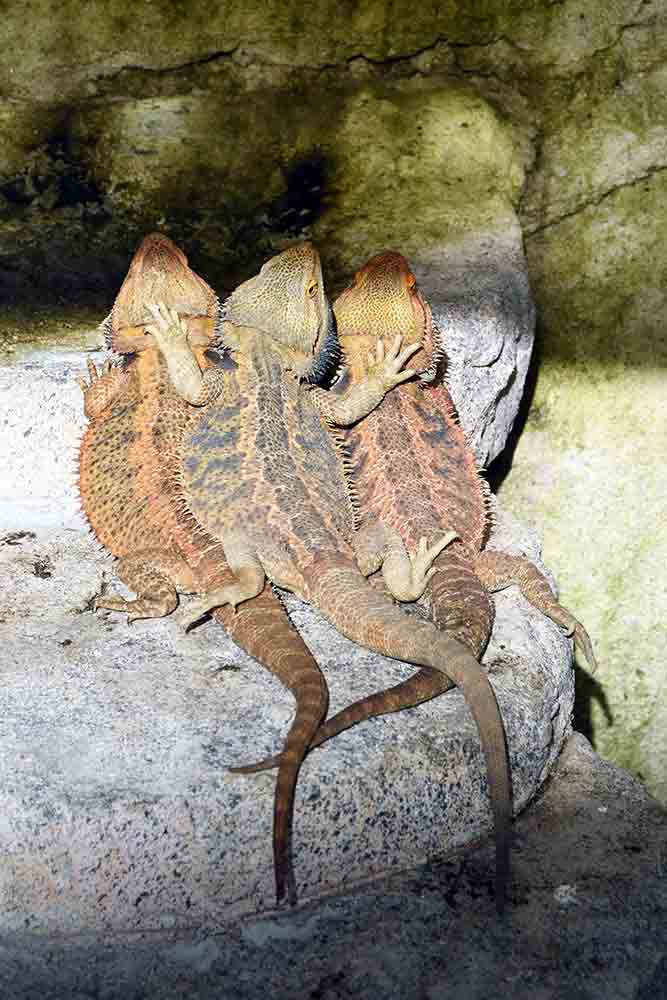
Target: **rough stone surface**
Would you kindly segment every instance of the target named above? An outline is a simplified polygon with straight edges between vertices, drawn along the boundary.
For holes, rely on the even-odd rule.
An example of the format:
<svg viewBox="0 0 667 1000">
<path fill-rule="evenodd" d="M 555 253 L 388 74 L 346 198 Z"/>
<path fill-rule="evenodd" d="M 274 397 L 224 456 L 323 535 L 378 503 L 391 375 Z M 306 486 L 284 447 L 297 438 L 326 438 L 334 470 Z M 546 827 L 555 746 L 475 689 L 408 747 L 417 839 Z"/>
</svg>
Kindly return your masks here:
<svg viewBox="0 0 667 1000">
<path fill-rule="evenodd" d="M 112 576 L 110 561 L 90 538 L 74 529 L 54 534 L 36 528 L 35 537 L 4 534 L 0 548 L 0 574 L 3 683 L 0 698 L 0 810 L 4 856 L 0 867 L 3 932 L 31 929 L 40 933 L 181 926 L 269 907 L 273 898 L 270 837 L 274 776 L 231 777 L 225 767 L 277 751 L 293 710 L 288 693 L 228 640 L 221 629 L 210 623 L 185 637 L 170 619 L 127 626 L 116 613 L 89 612 L 91 599 Z M 489 825 L 484 773 L 474 724 L 457 692 L 414 710 L 359 726 L 310 756 L 303 768 L 296 805 L 295 862 L 302 895 L 306 898 L 359 879 L 414 863 L 477 838 Z M 573 695 L 569 641 L 517 596 L 505 591 L 497 597 L 498 616 L 486 658 L 500 702 L 509 739 L 516 807 L 521 810 L 545 778 L 569 730 Z M 327 674 L 333 711 L 369 691 L 407 677 L 413 668 L 375 656 L 340 637 L 308 607 L 290 597 L 290 613 Z M 534 540 L 507 521 L 505 535 L 534 557 Z"/>
<path fill-rule="evenodd" d="M 662 528 L 667 490 L 665 401 L 667 350 L 664 329 L 667 295 L 663 208 L 667 195 L 667 173 L 662 172 L 636 185 L 624 187 L 600 202 L 530 238 L 527 249 L 543 326 L 540 366 L 531 411 L 513 457 L 513 469 L 499 492 L 503 502 L 543 534 L 547 561 L 556 571 L 564 604 L 576 608 L 596 641 L 600 670 L 594 681 L 581 674 L 579 709 L 601 750 L 642 776 L 651 791 L 667 802 L 667 676 L 664 666 L 667 594 L 667 536 Z M 562 307 L 562 290 L 567 289 L 567 310 Z"/>
<path fill-rule="evenodd" d="M 26 527 L 75 524 L 81 527 L 81 520 L 77 518 L 79 500 L 76 484 L 78 473 L 78 448 L 85 426 L 82 404 L 82 393 L 74 378 L 86 373 L 85 358 L 89 356 L 101 362 L 102 354 L 46 350 L 30 353 L 0 367 L 0 527 Z M 99 342 L 99 333 L 93 333 L 93 338 Z"/>
<path fill-rule="evenodd" d="M 67 939 L 21 932 L 4 936 L 0 949 L 0 992 L 17 1000 L 60 1000 L 64 997 L 116 1000 L 236 997 L 246 1000 L 296 997 L 413 1000 L 481 1000 L 505 994 L 524 1000 L 576 997 L 581 1000 L 659 1000 L 667 995 L 667 816 L 636 780 L 595 755 L 583 737 L 574 735 L 540 799 L 518 820 L 513 901 L 504 919 L 499 920 L 488 897 L 489 844 L 457 857 L 369 883 L 292 911 L 219 924 L 193 921 L 187 929 L 116 934 L 82 935 Z"/>
<path fill-rule="evenodd" d="M 519 409 L 533 344 L 534 308 L 527 276 L 520 229 L 515 225 L 501 234 L 471 235 L 430 255 L 430 263 L 422 263 L 422 257 L 413 258 L 413 267 L 433 311 L 434 318 L 444 337 L 448 359 L 447 378 L 461 422 L 476 453 L 480 467 L 485 467 L 503 450 Z"/>
</svg>

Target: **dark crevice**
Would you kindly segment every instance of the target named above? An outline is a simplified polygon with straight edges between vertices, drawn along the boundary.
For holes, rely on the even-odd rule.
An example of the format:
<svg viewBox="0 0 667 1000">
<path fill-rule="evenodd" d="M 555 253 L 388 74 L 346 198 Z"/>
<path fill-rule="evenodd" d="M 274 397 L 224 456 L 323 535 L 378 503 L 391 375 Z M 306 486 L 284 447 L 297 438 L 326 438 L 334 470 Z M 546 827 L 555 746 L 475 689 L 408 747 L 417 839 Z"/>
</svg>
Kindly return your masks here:
<svg viewBox="0 0 667 1000">
<path fill-rule="evenodd" d="M 298 158 L 283 168 L 286 191 L 267 211 L 268 226 L 271 230 L 285 232 L 291 235 L 297 235 L 318 220 L 325 209 L 326 160 L 321 150 L 316 149 L 308 156 Z"/>
<path fill-rule="evenodd" d="M 533 228 L 528 224 L 524 224 L 525 238 L 529 239 L 567 220 L 580 214 L 588 208 L 597 207 L 614 194 L 625 189 L 634 187 L 650 179 L 655 175 L 667 170 L 667 164 L 649 168 L 646 172 L 634 179 L 611 187 L 596 198 L 584 202 L 571 211 L 564 213 L 556 218 Z"/>
<path fill-rule="evenodd" d="M 164 67 L 153 67 L 134 64 L 127 64 L 110 73 L 99 74 L 98 78 L 107 81 L 116 79 L 126 73 L 143 73 L 158 76 L 167 76 L 189 71 L 215 62 L 231 59 L 240 47 L 238 43 L 234 47 L 228 50 L 219 50 L 202 57 L 172 66 Z"/>
<path fill-rule="evenodd" d="M 536 327 L 534 344 L 518 411 L 505 445 L 502 451 L 489 465 L 485 474 L 493 493 L 497 493 L 502 484 L 511 470 L 515 451 L 526 425 L 533 403 L 539 370 L 541 366 L 543 351 L 543 337 L 541 324 L 538 316 Z"/>
</svg>

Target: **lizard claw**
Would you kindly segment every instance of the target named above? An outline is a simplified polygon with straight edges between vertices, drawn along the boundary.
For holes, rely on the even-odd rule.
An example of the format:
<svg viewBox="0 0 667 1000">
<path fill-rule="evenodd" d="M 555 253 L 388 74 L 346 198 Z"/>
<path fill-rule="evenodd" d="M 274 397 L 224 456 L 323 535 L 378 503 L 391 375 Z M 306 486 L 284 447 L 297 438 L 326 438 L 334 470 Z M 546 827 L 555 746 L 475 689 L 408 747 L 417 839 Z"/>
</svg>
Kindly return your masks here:
<svg viewBox="0 0 667 1000">
<path fill-rule="evenodd" d="M 415 551 L 408 551 L 402 546 L 400 552 L 395 551 L 385 559 L 383 566 L 383 576 L 388 589 L 395 599 L 404 602 L 417 601 L 422 595 L 428 582 L 436 571 L 432 566 L 433 561 L 442 550 L 454 540 L 460 537 L 456 532 L 450 531 L 429 547 L 427 538 L 421 537 Z"/>
<path fill-rule="evenodd" d="M 148 308 L 153 317 L 154 321 L 146 326 L 146 332 L 153 336 L 159 348 L 164 351 L 166 347 L 187 341 L 187 328 L 184 321 L 179 315 L 176 309 L 170 308 L 163 302 L 149 304 Z"/>
<path fill-rule="evenodd" d="M 205 615 L 216 608 L 229 604 L 235 612 L 240 599 L 234 592 L 235 588 L 230 586 L 217 591 L 211 592 L 198 600 L 193 601 L 186 607 L 182 607 L 174 617 L 181 628 L 186 632 Z"/>
<path fill-rule="evenodd" d="M 99 372 L 91 359 L 87 359 L 88 381 L 83 377 L 77 377 L 76 381 L 81 389 L 84 399 L 84 413 L 89 420 L 95 419 L 106 407 L 120 390 L 127 384 L 128 376 L 124 373 L 110 361 L 106 362 Z"/>
<path fill-rule="evenodd" d="M 416 372 L 412 369 L 401 370 L 408 359 L 420 348 L 421 344 L 411 344 L 401 350 L 402 337 L 398 334 L 385 354 L 385 346 L 383 340 L 379 339 L 376 345 L 375 352 L 369 352 L 369 372 L 379 377 L 386 389 L 388 390 L 414 376 Z"/>
<path fill-rule="evenodd" d="M 419 590 L 418 597 L 422 594 L 428 582 L 437 570 L 431 565 L 435 559 L 451 542 L 460 538 L 456 532 L 450 531 L 429 547 L 427 537 L 420 538 L 416 551 L 408 553 L 411 565 L 412 581 L 415 591 Z"/>
<path fill-rule="evenodd" d="M 594 654 L 591 640 L 586 630 L 578 621 L 572 631 L 574 639 L 575 647 L 582 651 L 589 665 L 591 673 L 596 673 L 598 666 L 596 658 Z"/>
<path fill-rule="evenodd" d="M 87 359 L 87 365 L 89 382 L 86 382 L 85 377 L 77 377 L 76 381 L 84 394 L 99 380 L 101 376 L 98 372 L 94 363 L 91 359 Z"/>
</svg>

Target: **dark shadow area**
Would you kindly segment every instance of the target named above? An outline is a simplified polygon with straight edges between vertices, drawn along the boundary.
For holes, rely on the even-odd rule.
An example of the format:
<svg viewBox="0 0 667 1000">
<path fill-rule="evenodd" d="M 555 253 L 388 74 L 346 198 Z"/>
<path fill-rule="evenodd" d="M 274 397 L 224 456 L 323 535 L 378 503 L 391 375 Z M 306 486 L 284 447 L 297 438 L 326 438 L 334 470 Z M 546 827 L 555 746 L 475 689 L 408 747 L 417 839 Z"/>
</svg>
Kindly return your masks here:
<svg viewBox="0 0 667 1000">
<path fill-rule="evenodd" d="M 77 158 L 64 120 L 21 171 L 0 184 L 0 223 L 9 222 L 17 234 L 14 246 L 0 247 L 0 295 L 6 305 L 38 310 L 71 305 L 107 310 L 122 282 L 134 250 L 149 230 L 162 229 L 184 249 L 192 266 L 223 295 L 255 271 L 271 256 L 290 242 L 307 237 L 307 231 L 325 212 L 327 161 L 320 148 L 280 165 L 284 180 L 283 191 L 278 198 L 246 208 L 224 203 L 224 187 L 218 175 L 211 175 L 209 189 L 213 204 L 220 190 L 220 206 L 179 202 L 182 187 L 176 179 L 173 192 L 162 192 L 168 207 L 153 217 L 114 210 L 88 170 Z M 220 253 L 212 253 L 210 247 L 219 245 Z"/>
<path fill-rule="evenodd" d="M 268 212 L 269 225 L 274 231 L 287 233 L 296 237 L 307 227 L 315 223 L 321 216 L 325 208 L 324 196 L 325 192 L 326 168 L 325 158 L 321 150 L 314 150 L 309 156 L 297 159 L 283 169 L 286 191 L 270 208 Z"/>
<path fill-rule="evenodd" d="M 575 730 L 585 736 L 596 749 L 592 721 L 592 706 L 594 702 L 598 703 L 604 714 L 608 725 L 613 725 L 614 719 L 603 686 L 585 670 L 574 664 L 575 681 L 575 701 L 573 715 L 573 726 Z"/>
<path fill-rule="evenodd" d="M 526 379 L 524 391 L 518 413 L 506 445 L 502 452 L 489 466 L 486 476 L 494 493 L 496 493 L 511 470 L 516 447 L 526 425 L 533 404 L 538 377 L 544 353 L 544 329 L 538 316 L 536 324 L 535 343 Z M 573 725 L 575 730 L 585 736 L 594 747 L 596 746 L 592 720 L 592 703 L 597 702 L 600 706 L 609 725 L 613 725 L 613 718 L 603 686 L 585 670 L 575 664 L 575 702 L 573 714 Z"/>
</svg>

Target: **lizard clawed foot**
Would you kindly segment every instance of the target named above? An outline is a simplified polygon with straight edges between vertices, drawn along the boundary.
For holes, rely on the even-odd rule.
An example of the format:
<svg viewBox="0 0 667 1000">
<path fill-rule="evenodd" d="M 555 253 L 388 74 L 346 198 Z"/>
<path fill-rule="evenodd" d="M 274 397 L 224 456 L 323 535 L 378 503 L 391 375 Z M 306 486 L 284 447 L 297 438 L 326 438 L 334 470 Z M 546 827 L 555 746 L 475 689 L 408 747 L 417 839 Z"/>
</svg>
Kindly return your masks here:
<svg viewBox="0 0 667 1000">
<path fill-rule="evenodd" d="M 138 619 L 153 616 L 145 614 L 140 610 L 136 609 L 137 601 L 128 601 L 119 597 L 105 597 L 95 600 L 94 605 L 95 610 L 103 609 L 127 613 L 127 623 L 130 624 Z"/>
<path fill-rule="evenodd" d="M 416 551 L 408 553 L 411 566 L 411 581 L 415 596 L 410 600 L 417 600 L 423 593 L 429 581 L 436 571 L 432 564 L 435 559 L 451 542 L 461 537 L 454 531 L 450 531 L 429 548 L 427 537 L 420 538 Z"/>
<path fill-rule="evenodd" d="M 433 561 L 446 546 L 460 537 L 455 531 L 450 531 L 429 547 L 426 537 L 420 538 L 416 550 L 412 552 L 408 551 L 400 541 L 398 545 L 394 543 L 386 552 L 382 567 L 382 573 L 386 586 L 393 597 L 398 601 L 407 602 L 418 600 L 422 595 L 428 582 L 436 571 L 432 566 Z"/>
<path fill-rule="evenodd" d="M 229 604 L 235 611 L 238 604 L 247 598 L 239 592 L 240 588 L 236 585 L 230 585 L 217 591 L 211 592 L 192 602 L 186 607 L 182 607 L 174 617 L 180 627 L 186 632 L 205 615 L 214 609 Z"/>
<path fill-rule="evenodd" d="M 584 626 L 566 609 L 558 604 L 557 613 L 552 615 L 564 635 L 574 640 L 575 648 L 583 654 L 589 666 L 591 673 L 596 673 L 598 666 L 591 640 Z"/>
<path fill-rule="evenodd" d="M 99 609 L 118 611 L 122 612 L 126 611 L 132 602 L 127 601 L 122 597 L 105 596 L 96 598 L 93 603 L 94 610 L 101 610 Z"/>
<path fill-rule="evenodd" d="M 101 376 L 98 372 L 94 363 L 91 359 L 87 359 L 87 364 L 88 374 L 90 381 L 87 383 L 84 377 L 77 377 L 76 381 L 85 396 L 89 389 L 99 380 Z"/>
<path fill-rule="evenodd" d="M 168 349 L 187 345 L 187 327 L 184 320 L 180 317 L 176 309 L 171 309 L 164 302 L 148 304 L 148 308 L 153 317 L 155 322 L 146 326 L 146 332 L 152 335 L 161 351 L 165 353 Z"/>
<path fill-rule="evenodd" d="M 410 356 L 420 349 L 421 344 L 410 344 L 401 351 L 402 336 L 398 334 L 385 355 L 385 346 L 383 340 L 379 339 L 374 352 L 369 352 L 369 377 L 376 377 L 380 380 L 387 391 L 397 385 L 415 375 L 416 371 L 412 369 L 401 370 Z"/>
<path fill-rule="evenodd" d="M 597 671 L 598 666 L 590 638 L 585 628 L 578 621 L 570 633 L 574 638 L 575 647 L 579 649 L 583 653 L 592 673 Z"/>
<path fill-rule="evenodd" d="M 110 361 L 105 362 L 99 373 L 92 359 L 87 359 L 87 365 L 89 381 L 82 377 L 77 377 L 76 381 L 82 391 L 84 399 L 84 412 L 88 419 L 92 420 L 99 416 L 126 383 L 128 376 L 118 367 Z"/>
<path fill-rule="evenodd" d="M 127 620 L 128 624 L 141 619 L 151 619 L 164 617 L 172 612 L 174 607 L 173 601 L 168 598 L 139 598 L 132 600 L 127 600 L 121 597 L 107 596 L 102 596 L 94 600 L 94 610 L 103 609 L 127 613 Z"/>
<path fill-rule="evenodd" d="M 99 373 L 92 359 L 87 359 L 88 376 L 90 381 L 87 383 L 84 377 L 77 377 L 76 381 L 84 394 L 97 383 L 107 376 L 112 375 L 115 371 L 115 367 L 111 361 L 107 360 L 103 365 Z"/>
</svg>

